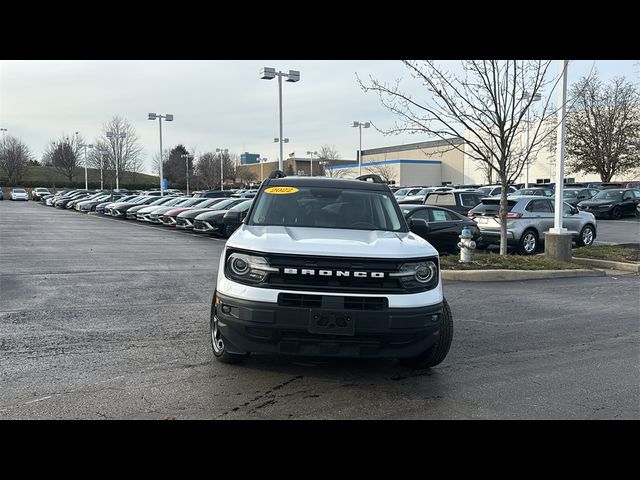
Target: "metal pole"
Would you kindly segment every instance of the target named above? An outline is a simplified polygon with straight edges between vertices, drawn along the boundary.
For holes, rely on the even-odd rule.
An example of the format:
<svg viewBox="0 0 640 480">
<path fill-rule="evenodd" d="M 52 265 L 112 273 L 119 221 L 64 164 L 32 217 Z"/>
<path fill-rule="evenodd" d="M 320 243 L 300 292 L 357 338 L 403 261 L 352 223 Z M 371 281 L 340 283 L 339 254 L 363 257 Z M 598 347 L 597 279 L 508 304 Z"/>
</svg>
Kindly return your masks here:
<svg viewBox="0 0 640 480">
<path fill-rule="evenodd" d="M 362 140 L 362 124 L 363 123 L 359 122 L 359 135 L 360 141 L 358 155 L 359 175 L 360 176 L 362 175 L 361 168 L 362 168 L 361 164 L 361 160 Z"/>
<path fill-rule="evenodd" d="M 261 180 L 261 184 L 262 183 L 264 179 L 263 174 L 263 159 L 261 158 L 259 159 L 260 163 Z"/>
<path fill-rule="evenodd" d="M 118 142 L 119 134 L 115 134 L 115 161 L 116 181 L 116 190 L 119 190 L 119 168 L 118 147 Z"/>
<path fill-rule="evenodd" d="M 104 154 L 100 155 L 100 189 L 103 190 L 104 190 L 103 181 L 103 164 Z"/>
<path fill-rule="evenodd" d="M 313 153 L 311 153 L 310 156 L 310 176 L 313 176 Z"/>
<path fill-rule="evenodd" d="M 186 173 L 187 177 L 186 176 L 187 182 L 187 196 L 189 196 L 189 156 L 187 156 L 186 159 L 186 169 L 187 169 Z"/>
<path fill-rule="evenodd" d="M 279 94 L 279 147 L 280 151 L 279 168 L 280 171 L 283 171 L 283 121 L 282 116 L 283 118 L 282 111 L 282 72 L 278 72 Z"/>
<path fill-rule="evenodd" d="M 87 166 L 87 146 L 85 143 L 84 148 L 84 155 L 85 183 L 85 189 L 88 190 L 88 185 Z"/>
<path fill-rule="evenodd" d="M 525 188 L 529 188 L 529 137 L 530 123 L 529 125 L 530 117 L 530 110 L 531 109 L 527 108 L 527 131 L 526 154 L 526 159 L 525 182 Z"/>
<path fill-rule="evenodd" d="M 558 100 L 560 107 L 559 113 L 560 117 L 557 129 L 556 179 L 555 196 L 554 228 L 550 229 L 550 233 L 566 233 L 567 231 L 563 226 L 563 195 L 564 173 L 564 153 L 565 131 L 565 121 L 566 105 L 565 105 L 567 78 L 566 71 L 568 60 L 560 61 L 560 73 L 562 76 L 562 87 L 559 91 L 558 96 Z"/>
<path fill-rule="evenodd" d="M 223 154 L 221 151 L 220 158 L 221 176 L 221 186 L 220 190 L 223 191 Z"/>
<path fill-rule="evenodd" d="M 162 135 L 162 128 L 161 124 L 162 116 L 158 114 L 159 124 L 159 128 L 160 150 L 160 186 L 161 196 L 165 195 L 164 194 L 163 177 L 163 158 Z"/>
</svg>

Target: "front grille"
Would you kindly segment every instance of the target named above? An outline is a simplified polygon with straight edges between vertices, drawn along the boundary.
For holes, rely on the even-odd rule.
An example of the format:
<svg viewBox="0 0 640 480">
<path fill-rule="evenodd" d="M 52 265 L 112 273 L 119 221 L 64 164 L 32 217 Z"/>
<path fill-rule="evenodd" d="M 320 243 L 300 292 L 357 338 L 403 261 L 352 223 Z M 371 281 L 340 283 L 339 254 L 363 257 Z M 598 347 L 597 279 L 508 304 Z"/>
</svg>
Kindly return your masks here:
<svg viewBox="0 0 640 480">
<path fill-rule="evenodd" d="M 345 310 L 378 311 L 386 310 L 388 307 L 388 300 L 384 297 L 350 297 L 352 296 L 338 297 L 332 296 L 327 298 L 334 305 L 343 304 Z M 302 294 L 296 294 L 282 293 L 278 295 L 278 305 L 287 307 L 310 308 L 321 308 L 323 299 L 322 295 Z"/>
<path fill-rule="evenodd" d="M 403 263 L 412 261 L 411 259 L 395 260 L 377 260 L 336 257 L 317 257 L 274 254 L 265 255 L 270 266 L 279 268 L 278 272 L 270 273 L 265 282 L 265 286 L 286 290 L 319 290 L 331 292 L 370 293 L 410 293 L 408 289 L 402 286 L 399 279 L 387 275 L 392 272 L 397 272 Z M 303 269 L 326 270 L 334 272 L 338 270 L 353 272 L 379 272 L 384 273 L 384 278 L 354 277 L 352 272 L 350 277 L 338 277 L 335 273 L 331 276 L 311 275 L 303 275 L 299 272 Z M 284 274 L 284 268 L 298 268 L 298 274 Z"/>
<path fill-rule="evenodd" d="M 194 224 L 194 228 L 200 229 L 204 230 L 206 227 L 206 222 L 202 220 L 195 220 Z"/>
</svg>

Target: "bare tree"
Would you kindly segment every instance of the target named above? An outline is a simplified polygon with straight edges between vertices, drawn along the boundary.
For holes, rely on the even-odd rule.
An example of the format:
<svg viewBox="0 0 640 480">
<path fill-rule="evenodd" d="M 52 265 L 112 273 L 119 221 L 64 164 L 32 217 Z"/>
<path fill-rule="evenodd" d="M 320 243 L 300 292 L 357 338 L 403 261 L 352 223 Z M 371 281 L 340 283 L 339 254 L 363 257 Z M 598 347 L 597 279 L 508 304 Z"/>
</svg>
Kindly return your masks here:
<svg viewBox="0 0 640 480">
<path fill-rule="evenodd" d="M 318 157 L 318 163 L 320 171 L 320 175 L 322 175 L 333 178 L 341 178 L 345 176 L 347 172 L 346 169 L 339 169 L 331 168 L 336 166 L 340 162 L 336 162 L 336 160 L 340 160 L 341 157 L 334 144 L 333 146 L 326 144 L 321 147 Z"/>
<path fill-rule="evenodd" d="M 80 146 L 84 141 L 81 137 L 64 134 L 60 139 L 52 141 L 47 146 L 43 155 L 43 163 L 50 165 L 61 173 L 67 178 L 69 182 L 72 182 L 76 170 L 80 163 Z"/>
<path fill-rule="evenodd" d="M 215 153 L 210 152 L 206 152 L 199 157 L 196 163 L 196 174 L 200 183 L 198 185 L 202 184 L 204 187 L 211 189 L 217 184 L 219 184 L 220 175 L 219 174 L 219 160 L 216 159 Z"/>
<path fill-rule="evenodd" d="M 395 178 L 395 172 L 393 168 L 389 165 L 385 163 L 380 163 L 381 164 L 370 165 L 364 164 L 362 165 L 366 172 L 370 174 L 374 174 L 379 176 L 384 182 L 389 183 Z M 385 161 L 386 163 L 386 154 L 385 156 Z"/>
<path fill-rule="evenodd" d="M 113 186 L 113 182 L 116 172 L 116 161 L 118 162 L 117 169 L 120 179 L 125 171 L 130 171 L 137 168 L 135 165 L 142 157 L 143 149 L 139 141 L 139 138 L 135 130 L 127 120 L 115 114 L 111 120 L 103 125 L 101 135 L 97 137 L 94 143 L 95 147 L 90 156 L 88 163 L 95 168 L 99 168 L 102 161 L 105 180 Z M 107 132 L 113 134 L 111 137 L 107 136 Z"/>
<path fill-rule="evenodd" d="M 431 61 L 403 61 L 412 77 L 420 81 L 426 91 L 425 98 L 417 99 L 400 88 L 400 80 L 390 83 L 371 78 L 367 85 L 357 76 L 358 82 L 364 90 L 378 93 L 382 105 L 399 117 L 399 122 L 383 133 L 389 134 L 410 133 L 425 133 L 443 140 L 475 161 L 485 163 L 496 175 L 502 187 L 500 206 L 500 218 L 506 219 L 508 185 L 520 176 L 524 166 L 551 132 L 541 127 L 558 112 L 551 104 L 551 95 L 558 83 L 559 76 L 552 76 L 549 71 L 551 61 L 461 61 L 463 74 L 452 74 Z M 530 130 L 528 144 L 517 141 L 525 131 L 527 111 L 531 108 L 536 94 L 547 94 L 538 110 L 538 119 Z M 506 234 L 506 221 L 501 221 L 500 254 L 505 255 L 507 251 Z"/>
<path fill-rule="evenodd" d="M 257 180 L 257 175 L 251 170 L 244 168 L 237 168 L 237 172 L 236 177 L 243 185 L 247 185 Z"/>
<path fill-rule="evenodd" d="M 576 99 L 570 110 L 566 126 L 568 163 L 567 170 L 574 173 L 581 172 L 598 174 L 603 182 L 609 182 L 615 175 L 623 175 L 638 168 L 640 157 L 640 93 L 638 87 L 622 78 L 616 78 L 606 87 L 599 79 L 582 78 L 571 90 Z"/>
<path fill-rule="evenodd" d="M 3 143 L 0 152 L 0 167 L 5 170 L 8 178 L 8 183 L 15 186 L 21 182 L 30 160 L 32 156 L 27 146 L 20 140 L 14 136 L 8 135 Z"/>
</svg>

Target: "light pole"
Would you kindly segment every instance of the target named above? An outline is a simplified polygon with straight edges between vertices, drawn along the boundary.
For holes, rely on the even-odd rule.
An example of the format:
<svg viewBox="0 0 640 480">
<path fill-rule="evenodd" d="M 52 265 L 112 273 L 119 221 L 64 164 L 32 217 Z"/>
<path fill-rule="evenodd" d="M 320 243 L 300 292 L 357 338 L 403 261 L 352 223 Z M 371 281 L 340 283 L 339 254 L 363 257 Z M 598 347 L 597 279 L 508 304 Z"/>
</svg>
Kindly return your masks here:
<svg viewBox="0 0 640 480">
<path fill-rule="evenodd" d="M 567 234 L 567 229 L 563 227 L 563 198 L 564 176 L 564 157 L 565 135 L 566 92 L 567 80 L 567 59 L 560 62 L 560 74 L 562 77 L 562 85 L 558 92 L 558 100 L 560 107 L 557 131 L 556 173 L 555 192 L 554 228 L 549 229 L 550 234 Z"/>
<path fill-rule="evenodd" d="M 527 158 L 525 168 L 525 188 L 529 188 L 529 166 L 530 162 L 529 155 L 529 142 L 530 120 L 530 104 L 527 108 L 527 140 L 526 144 Z M 541 100 L 541 93 L 537 93 L 533 95 L 532 102 Z M 526 90 L 523 94 L 523 100 L 528 100 L 531 96 Z"/>
<path fill-rule="evenodd" d="M 358 121 L 354 121 L 352 125 L 352 127 L 357 127 L 359 128 L 359 132 L 360 146 L 358 153 L 358 161 L 359 171 L 358 175 L 361 176 L 362 174 L 361 170 L 362 142 L 362 127 L 367 128 L 371 127 L 370 126 L 370 122 L 365 122 L 363 123 Z"/>
<path fill-rule="evenodd" d="M 88 185 L 87 164 L 87 148 L 91 149 L 95 148 L 93 144 L 79 144 L 78 146 L 82 148 L 83 146 L 84 148 L 84 160 L 85 180 L 85 189 L 88 190 Z"/>
<path fill-rule="evenodd" d="M 263 163 L 267 161 L 269 159 L 265 158 L 259 158 L 260 166 L 261 184 L 262 184 L 264 179 L 263 172 Z"/>
<path fill-rule="evenodd" d="M 223 154 L 228 153 L 228 149 L 222 149 L 216 148 L 216 152 L 221 154 L 220 155 L 220 159 L 221 177 L 221 185 L 220 190 L 223 191 L 224 176 L 223 173 Z"/>
<path fill-rule="evenodd" d="M 103 167 L 104 159 L 106 156 L 107 155 L 103 153 L 100 157 L 100 189 L 103 190 L 104 190 L 103 179 Z"/>
<path fill-rule="evenodd" d="M 318 152 L 316 151 L 310 152 L 312 151 L 307 151 L 307 154 L 310 155 L 310 176 L 313 176 L 313 155 L 318 155 Z"/>
<path fill-rule="evenodd" d="M 182 154 L 180 157 L 185 158 L 186 164 L 186 180 L 187 196 L 189 196 L 189 158 L 194 158 L 194 156 L 189 154 Z"/>
<path fill-rule="evenodd" d="M 0 131 L 2 131 L 3 141 L 3 147 L 5 143 L 5 132 L 9 131 L 5 128 L 0 128 Z"/>
<path fill-rule="evenodd" d="M 283 171 L 283 132 L 282 109 L 282 77 L 286 77 L 288 82 L 298 82 L 300 79 L 300 71 L 290 70 L 286 73 L 280 71 L 276 72 L 275 68 L 269 67 L 262 67 L 260 70 L 259 75 L 261 79 L 270 80 L 278 76 L 279 92 L 279 130 L 280 140 L 279 145 L 280 149 L 279 170 Z"/>
<path fill-rule="evenodd" d="M 126 133 L 122 132 L 118 133 L 114 132 L 107 132 L 106 134 L 107 138 L 114 140 L 114 154 L 115 167 L 116 179 L 116 190 L 119 190 L 119 158 L 118 151 L 119 153 L 118 143 L 118 139 L 122 139 L 126 138 Z"/>
<path fill-rule="evenodd" d="M 160 186 L 161 196 L 163 196 L 164 189 L 163 178 L 163 161 L 162 138 L 162 117 L 167 121 L 173 121 L 175 115 L 169 114 L 162 115 L 154 113 L 148 113 L 148 120 L 154 120 L 157 118 L 159 122 L 160 142 Z"/>
</svg>

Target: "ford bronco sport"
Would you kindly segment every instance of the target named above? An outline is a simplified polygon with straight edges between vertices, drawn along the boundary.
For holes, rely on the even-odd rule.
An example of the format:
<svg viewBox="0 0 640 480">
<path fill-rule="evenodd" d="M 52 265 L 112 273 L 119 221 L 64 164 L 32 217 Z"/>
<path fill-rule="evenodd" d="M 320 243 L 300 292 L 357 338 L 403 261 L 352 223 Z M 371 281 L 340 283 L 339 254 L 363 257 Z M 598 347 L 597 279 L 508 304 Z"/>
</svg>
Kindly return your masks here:
<svg viewBox="0 0 640 480">
<path fill-rule="evenodd" d="M 241 362 L 252 352 L 273 353 L 291 355 L 349 357 L 393 357 L 410 366 L 430 367 L 441 363 L 449 351 L 453 333 L 451 310 L 443 296 L 438 253 L 429 243 L 416 233 L 429 228 L 424 220 L 414 220 L 408 225 L 391 191 L 376 175 L 368 175 L 352 180 L 317 177 L 288 177 L 276 170 L 263 183 L 242 224 L 227 241 L 220 260 L 210 319 L 210 331 L 214 357 L 225 363 Z"/>
</svg>

